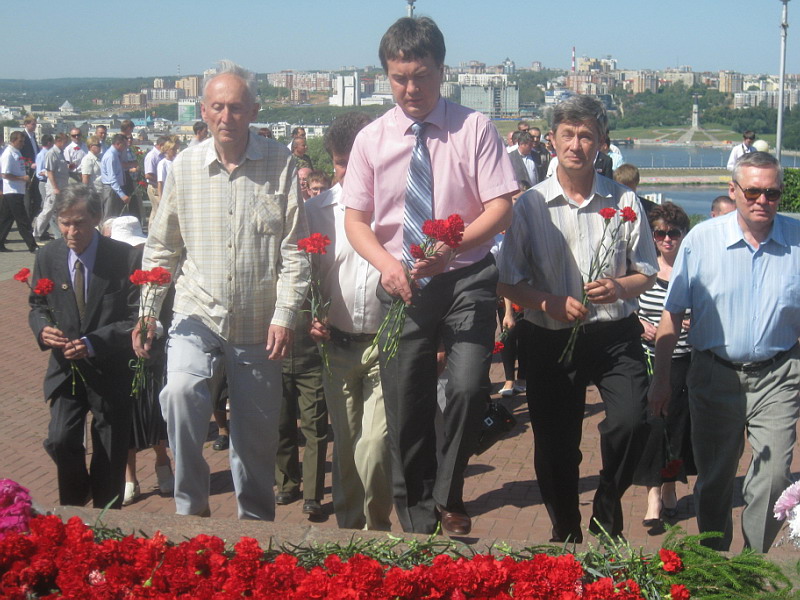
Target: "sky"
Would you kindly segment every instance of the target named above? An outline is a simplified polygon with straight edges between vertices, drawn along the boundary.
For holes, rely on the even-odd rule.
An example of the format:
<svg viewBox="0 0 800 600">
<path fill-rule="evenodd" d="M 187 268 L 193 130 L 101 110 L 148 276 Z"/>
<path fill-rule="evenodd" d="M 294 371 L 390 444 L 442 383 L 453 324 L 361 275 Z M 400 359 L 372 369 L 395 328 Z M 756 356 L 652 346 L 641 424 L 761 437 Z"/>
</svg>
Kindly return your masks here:
<svg viewBox="0 0 800 600">
<path fill-rule="evenodd" d="M 337 70 L 343 67 L 378 65 L 377 50 L 381 36 L 396 19 L 406 15 L 407 0 L 159 0 L 138 0 L 134 2 L 84 0 L 78 4 L 41 0 L 35 15 L 7 27 L 2 53 L 0 78 L 113 77 L 164 76 L 198 74 L 225 57 L 259 73 L 283 70 Z M 447 47 L 446 63 L 453 66 L 472 59 L 494 66 L 508 57 L 523 68 L 538 60 L 546 67 L 569 69 L 573 45 L 578 56 L 615 57 L 623 69 L 658 69 L 688 64 L 696 71 L 732 70 L 747 73 L 778 73 L 782 0 L 416 0 L 415 15 L 432 17 L 443 31 Z M 786 72 L 800 72 L 800 2 L 789 2 L 789 30 Z M 47 35 L 55 30 L 61 35 L 56 53 Z M 38 50 L 29 42 L 42 39 Z"/>
</svg>

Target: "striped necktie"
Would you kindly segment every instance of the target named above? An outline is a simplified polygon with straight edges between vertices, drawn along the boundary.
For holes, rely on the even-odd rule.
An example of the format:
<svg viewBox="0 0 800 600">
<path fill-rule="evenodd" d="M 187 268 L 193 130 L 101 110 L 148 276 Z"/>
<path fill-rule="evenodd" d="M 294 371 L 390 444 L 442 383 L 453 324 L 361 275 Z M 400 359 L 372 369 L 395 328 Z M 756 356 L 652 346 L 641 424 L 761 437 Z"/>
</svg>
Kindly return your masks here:
<svg viewBox="0 0 800 600">
<path fill-rule="evenodd" d="M 412 153 L 408 171 L 405 204 L 403 238 L 403 258 L 407 266 L 412 267 L 416 261 L 411 255 L 410 248 L 412 244 L 421 245 L 424 238 L 422 227 L 425 221 L 433 218 L 432 200 L 433 190 L 433 181 L 430 154 L 423 136 L 427 123 L 414 122 L 411 127 L 415 137 L 415 144 Z M 430 278 L 417 280 L 418 286 L 423 287 L 428 282 Z"/>
</svg>

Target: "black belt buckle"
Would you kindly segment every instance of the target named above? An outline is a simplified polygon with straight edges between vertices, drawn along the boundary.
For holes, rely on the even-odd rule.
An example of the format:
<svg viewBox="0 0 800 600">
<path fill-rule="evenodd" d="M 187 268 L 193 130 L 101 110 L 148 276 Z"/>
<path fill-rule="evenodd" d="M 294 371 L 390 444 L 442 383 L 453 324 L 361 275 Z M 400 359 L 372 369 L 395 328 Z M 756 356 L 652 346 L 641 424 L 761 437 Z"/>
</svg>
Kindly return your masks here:
<svg viewBox="0 0 800 600">
<path fill-rule="evenodd" d="M 332 342 L 337 346 L 343 348 L 348 348 L 352 341 L 352 337 L 348 334 L 332 327 L 329 328 L 329 329 Z"/>
<path fill-rule="evenodd" d="M 775 361 L 772 360 L 768 360 L 764 361 L 755 362 L 747 363 L 742 363 L 738 366 L 738 370 L 745 373 L 752 373 L 757 372 L 770 365 Z"/>
</svg>

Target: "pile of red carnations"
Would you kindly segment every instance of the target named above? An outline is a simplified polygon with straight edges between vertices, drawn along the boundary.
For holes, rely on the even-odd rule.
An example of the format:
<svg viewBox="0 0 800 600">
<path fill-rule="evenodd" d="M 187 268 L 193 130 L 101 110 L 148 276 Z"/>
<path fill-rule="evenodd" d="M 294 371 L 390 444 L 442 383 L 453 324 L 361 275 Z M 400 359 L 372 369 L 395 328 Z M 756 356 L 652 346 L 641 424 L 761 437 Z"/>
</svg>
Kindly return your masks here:
<svg viewBox="0 0 800 600">
<path fill-rule="evenodd" d="M 29 521 L 30 533 L 6 532 L 0 542 L 0 597 L 14 599 L 71 597 L 76 598 L 167 598 L 218 599 L 246 597 L 291 599 L 324 598 L 400 599 L 423 598 L 498 598 L 622 600 L 642 598 L 637 584 L 631 580 L 616 584 L 607 578 L 585 584 L 586 573 L 573 555 L 550 556 L 541 554 L 522 561 L 479 554 L 469 559 L 440 555 L 429 565 L 410 568 L 387 567 L 372 559 L 358 554 L 345 561 L 330 554 L 322 567 L 303 568 L 293 555 L 281 554 L 268 561 L 256 540 L 243 537 L 229 554 L 222 539 L 204 534 L 172 546 L 160 533 L 149 539 L 132 537 L 96 541 L 93 530 L 74 517 L 64 524 L 58 516 L 36 516 Z"/>
</svg>

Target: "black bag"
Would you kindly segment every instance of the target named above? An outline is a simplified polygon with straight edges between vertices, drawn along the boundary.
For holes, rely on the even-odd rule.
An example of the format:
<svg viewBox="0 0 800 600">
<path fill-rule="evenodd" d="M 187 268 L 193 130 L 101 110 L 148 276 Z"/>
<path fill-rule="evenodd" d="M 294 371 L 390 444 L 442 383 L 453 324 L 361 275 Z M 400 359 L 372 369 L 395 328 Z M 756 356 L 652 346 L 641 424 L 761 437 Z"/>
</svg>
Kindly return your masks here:
<svg viewBox="0 0 800 600">
<path fill-rule="evenodd" d="M 504 437 L 516 424 L 516 419 L 505 406 L 496 401 L 492 401 L 488 403 L 487 410 L 482 423 L 482 431 L 474 453 L 476 455 L 480 455 Z"/>
</svg>

